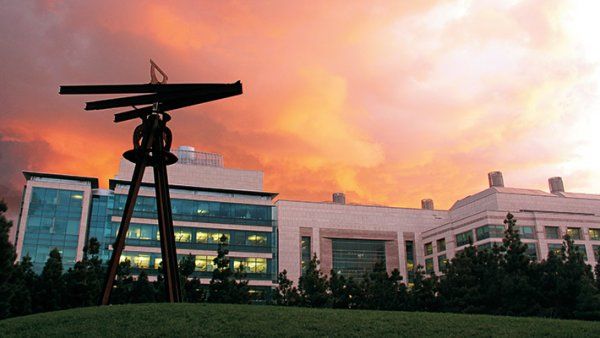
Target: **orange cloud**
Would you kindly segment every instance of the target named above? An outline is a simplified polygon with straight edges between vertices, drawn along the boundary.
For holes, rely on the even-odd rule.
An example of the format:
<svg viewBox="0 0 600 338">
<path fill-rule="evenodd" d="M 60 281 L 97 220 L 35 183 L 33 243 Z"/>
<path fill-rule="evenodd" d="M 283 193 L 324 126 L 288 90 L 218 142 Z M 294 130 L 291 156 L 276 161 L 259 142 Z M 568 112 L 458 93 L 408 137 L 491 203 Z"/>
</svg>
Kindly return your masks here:
<svg viewBox="0 0 600 338">
<path fill-rule="evenodd" d="M 58 97 L 58 84 L 148 82 L 147 58 L 154 58 L 168 74 L 171 82 L 229 82 L 242 79 L 245 95 L 175 112 L 171 124 L 177 144 L 191 144 L 201 150 L 222 153 L 227 166 L 265 170 L 265 189 L 280 192 L 282 198 L 326 200 L 332 191 L 346 191 L 351 202 L 418 207 L 420 198 L 434 198 L 437 207 L 448 208 L 455 200 L 485 187 L 487 171 L 504 170 L 507 185 L 545 188 L 546 176 L 565 175 L 567 188 L 571 177 L 574 187 L 589 191 L 600 189 L 594 164 L 582 160 L 593 155 L 594 143 L 581 143 L 594 137 L 589 121 L 598 82 L 596 62 L 579 54 L 577 36 L 569 35 L 563 19 L 573 4 L 568 1 L 521 1 L 505 2 L 426 1 L 322 2 L 312 4 L 182 1 L 166 4 L 145 1 L 88 3 L 9 3 L 0 15 L 0 47 L 5 53 L 2 68 L 1 102 L 0 153 L 6 148 L 17 154 L 20 146 L 28 155 L 27 169 L 100 177 L 103 184 L 114 175 L 120 154 L 130 147 L 130 133 L 136 122 L 114 125 L 108 112 L 82 112 L 84 97 Z M 11 175 L 13 182 L 0 182 L 16 191 L 22 183 L 18 175 Z M 43 144 L 39 152 L 50 152 L 53 156 L 37 156 L 36 147 Z"/>
</svg>

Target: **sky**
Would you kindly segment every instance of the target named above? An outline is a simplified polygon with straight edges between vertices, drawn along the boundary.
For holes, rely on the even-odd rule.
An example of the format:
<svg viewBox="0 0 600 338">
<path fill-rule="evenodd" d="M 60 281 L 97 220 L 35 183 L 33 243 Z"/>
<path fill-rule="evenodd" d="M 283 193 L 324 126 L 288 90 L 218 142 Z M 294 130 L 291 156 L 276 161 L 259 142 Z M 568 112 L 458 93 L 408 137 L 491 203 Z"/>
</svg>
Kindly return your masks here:
<svg viewBox="0 0 600 338">
<path fill-rule="evenodd" d="M 265 191 L 279 192 L 282 199 L 329 201 L 333 192 L 346 192 L 348 202 L 420 208 L 420 199 L 433 198 L 436 208 L 447 209 L 457 200 L 486 188 L 488 171 L 502 170 L 506 186 L 548 190 L 547 178 L 562 175 L 567 191 L 600 193 L 600 81 L 599 2 L 555 0 L 525 1 L 288 1 L 1 1 L 0 17 L 0 197 L 6 200 L 14 218 L 25 182 L 21 171 L 27 170 L 98 177 L 103 188 L 116 173 L 121 153 L 131 147 L 131 134 L 138 121 L 113 124 L 111 111 L 83 112 L 84 102 L 101 97 L 58 96 L 60 84 L 148 83 L 150 57 L 169 75 L 169 82 L 243 82 L 244 95 L 175 111 L 171 123 L 175 145 L 193 145 L 198 150 L 223 154 L 226 167 L 263 170 Z"/>
</svg>

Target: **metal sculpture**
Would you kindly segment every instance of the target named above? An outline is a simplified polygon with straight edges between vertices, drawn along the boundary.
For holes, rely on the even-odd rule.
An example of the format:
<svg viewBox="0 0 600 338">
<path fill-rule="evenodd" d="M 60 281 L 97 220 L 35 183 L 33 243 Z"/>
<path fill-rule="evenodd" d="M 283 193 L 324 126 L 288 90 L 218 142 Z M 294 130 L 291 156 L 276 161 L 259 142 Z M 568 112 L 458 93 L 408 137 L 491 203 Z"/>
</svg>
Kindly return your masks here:
<svg viewBox="0 0 600 338">
<path fill-rule="evenodd" d="M 171 118 L 168 111 L 242 94 L 242 85 L 240 81 L 229 84 L 188 83 L 184 84 L 167 84 L 167 75 L 151 59 L 151 84 L 101 85 L 72 85 L 60 87 L 60 94 L 146 94 L 88 102 L 84 110 L 98 110 L 131 106 L 135 109 L 115 114 L 114 119 L 116 123 L 138 118 L 142 120 L 141 124 L 135 128 L 133 135 L 133 149 L 125 152 L 123 156 L 135 165 L 123 214 L 106 275 L 106 279 L 100 303 L 105 306 L 109 304 L 114 281 L 138 194 L 146 167 L 153 167 L 158 220 L 163 269 L 168 302 L 181 302 L 181 295 L 169 187 L 167 172 L 167 166 L 177 162 L 177 158 L 170 150 L 172 139 L 171 130 L 165 125 Z M 162 81 L 158 80 L 155 70 L 162 74 Z M 146 106 L 138 108 L 141 104 Z"/>
</svg>

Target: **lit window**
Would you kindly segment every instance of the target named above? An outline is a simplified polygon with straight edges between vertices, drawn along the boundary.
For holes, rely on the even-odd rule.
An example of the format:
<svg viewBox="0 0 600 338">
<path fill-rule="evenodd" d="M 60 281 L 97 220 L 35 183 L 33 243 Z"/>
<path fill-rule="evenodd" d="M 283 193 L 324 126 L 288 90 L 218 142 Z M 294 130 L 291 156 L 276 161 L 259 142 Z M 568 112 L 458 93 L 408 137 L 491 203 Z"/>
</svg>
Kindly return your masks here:
<svg viewBox="0 0 600 338">
<path fill-rule="evenodd" d="M 431 242 L 430 243 L 426 243 L 424 246 L 425 255 L 429 255 L 433 254 L 433 246 Z"/>
<path fill-rule="evenodd" d="M 546 238 L 549 239 L 558 239 L 560 238 L 560 234 L 559 227 L 550 226 L 546 226 L 545 228 Z"/>
<path fill-rule="evenodd" d="M 549 251 L 553 251 L 556 255 L 560 255 L 561 253 L 562 248 L 562 244 L 548 244 L 548 247 Z"/>
<path fill-rule="evenodd" d="M 195 260 L 196 270 L 199 271 L 205 272 L 209 272 L 213 270 L 215 266 L 213 261 L 215 257 L 213 256 L 196 256 Z"/>
<path fill-rule="evenodd" d="M 226 237 L 225 242 L 228 242 L 229 238 L 229 237 L 227 234 L 223 233 L 210 233 L 209 236 L 209 243 L 220 243 L 220 240 L 222 236 L 224 236 Z"/>
<path fill-rule="evenodd" d="M 208 241 L 208 233 L 206 232 L 198 231 L 196 234 L 196 242 L 199 243 L 207 243 Z"/>
<path fill-rule="evenodd" d="M 139 255 L 133 257 L 133 262 L 136 267 L 141 268 L 148 268 L 150 265 L 150 256 L 148 255 Z"/>
<path fill-rule="evenodd" d="M 265 246 L 267 243 L 267 239 L 266 235 L 260 234 L 252 234 L 247 237 L 247 244 L 257 246 Z"/>
<path fill-rule="evenodd" d="M 446 245 L 445 238 L 442 238 L 437 240 L 437 252 L 442 252 L 446 250 Z"/>
<path fill-rule="evenodd" d="M 160 269 L 161 261 L 162 263 L 162 258 L 158 257 L 154 259 L 154 268 L 156 269 Z"/>
<path fill-rule="evenodd" d="M 590 228 L 589 230 L 589 234 L 590 240 L 600 240 L 600 229 Z"/>
<path fill-rule="evenodd" d="M 191 242 L 192 235 L 190 230 L 185 230 L 182 229 L 175 231 L 175 240 L 178 242 Z"/>
<path fill-rule="evenodd" d="M 569 227 L 568 229 L 567 227 L 567 234 L 574 240 L 581 240 L 582 238 L 581 233 L 581 229 L 579 228 L 573 228 Z"/>
</svg>

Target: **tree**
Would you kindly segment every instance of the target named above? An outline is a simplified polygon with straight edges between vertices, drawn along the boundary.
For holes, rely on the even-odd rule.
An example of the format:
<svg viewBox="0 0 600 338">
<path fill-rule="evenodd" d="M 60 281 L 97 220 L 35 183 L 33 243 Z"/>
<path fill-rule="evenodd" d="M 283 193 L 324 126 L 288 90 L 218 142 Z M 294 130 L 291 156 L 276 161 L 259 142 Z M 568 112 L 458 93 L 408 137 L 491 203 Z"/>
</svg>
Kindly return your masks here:
<svg viewBox="0 0 600 338">
<path fill-rule="evenodd" d="M 330 291 L 330 300 L 332 308 L 345 308 L 349 309 L 353 308 L 357 308 L 362 297 L 362 290 L 352 277 L 346 279 L 343 275 L 336 273 L 332 268 L 328 283 Z"/>
<path fill-rule="evenodd" d="M 204 300 L 205 296 L 205 289 L 202 287 L 200 279 L 192 276 L 196 268 L 195 261 L 195 257 L 189 253 L 188 255 L 183 257 L 179 263 L 179 269 L 181 281 L 181 285 L 183 292 L 183 297 L 184 301 L 189 302 L 200 302 Z"/>
<path fill-rule="evenodd" d="M 17 316 L 29 314 L 32 312 L 32 294 L 38 278 L 37 274 L 33 270 L 33 265 L 29 256 L 27 255 L 18 263 L 14 266 L 14 270 L 12 276 L 7 284 L 7 285 L 11 285 L 13 297 L 10 300 L 10 316 Z"/>
<path fill-rule="evenodd" d="M 533 270 L 531 266 L 531 259 L 526 253 L 527 249 L 527 245 L 522 242 L 518 231 L 516 228 L 516 220 L 512 214 L 508 213 L 504 222 L 507 226 L 504 232 L 503 243 L 501 247 L 501 254 L 500 264 L 501 274 L 497 276 L 500 287 L 499 294 L 501 301 L 500 308 L 498 312 L 505 315 L 533 315 L 539 311 L 539 305 L 537 301 L 537 289 L 533 282 L 532 284 Z"/>
<path fill-rule="evenodd" d="M 155 299 L 155 291 L 153 285 L 149 282 L 147 274 L 145 270 L 141 270 L 136 280 L 132 284 L 131 288 L 130 301 L 132 303 L 142 303 L 153 302 Z"/>
<path fill-rule="evenodd" d="M 14 291 L 14 286 L 12 282 L 14 271 L 14 262 L 16 258 L 15 250 L 8 238 L 10 229 L 12 227 L 12 223 L 5 218 L 4 213 L 8 210 L 3 200 L 0 200 L 0 319 L 10 316 L 11 312 L 11 304 L 15 296 Z"/>
<path fill-rule="evenodd" d="M 65 296 L 65 307 L 77 307 L 92 306 L 97 304 L 102 288 L 103 274 L 102 261 L 98 258 L 99 248 L 99 241 L 95 238 L 91 238 L 88 243 L 84 248 L 82 260 L 75 263 L 74 267 L 68 270 L 64 277 L 68 292 Z"/>
<path fill-rule="evenodd" d="M 116 273 L 116 279 L 114 283 L 113 290 L 111 294 L 111 303 L 116 304 L 125 304 L 131 302 L 131 295 L 133 287 L 133 278 L 131 274 L 131 261 L 127 259 L 119 263 Z"/>
<path fill-rule="evenodd" d="M 406 288 L 401 285 L 402 277 L 397 269 L 393 270 L 390 276 L 387 272 L 385 263 L 381 261 L 374 264 L 373 269 L 370 273 L 366 274 L 361 283 L 362 295 L 360 305 L 362 308 L 383 310 L 397 310 L 403 308 L 406 304 Z"/>
<path fill-rule="evenodd" d="M 438 279 L 434 273 L 425 278 L 426 274 L 422 267 L 419 266 L 416 271 L 412 288 L 408 291 L 408 309 L 415 311 L 438 311 L 440 307 L 440 300 L 437 296 L 438 287 Z"/>
<path fill-rule="evenodd" d="M 35 312 L 53 311 L 62 309 L 65 292 L 65 281 L 62 274 L 63 270 L 62 259 L 59 249 L 55 248 L 49 253 L 49 257 L 46 262 L 37 284 L 34 300 Z"/>
<path fill-rule="evenodd" d="M 293 286 L 293 282 L 287 278 L 287 272 L 284 268 L 284 270 L 278 274 L 276 292 L 274 297 L 277 305 L 282 305 L 287 306 L 294 305 L 298 305 L 299 301 L 299 296 L 297 288 Z"/>
<path fill-rule="evenodd" d="M 216 267 L 213 271 L 212 278 L 209 285 L 209 292 L 208 301 L 222 303 L 247 303 L 249 300 L 249 294 L 247 284 L 248 282 L 244 280 L 245 276 L 243 264 L 240 265 L 235 273 L 230 267 L 230 260 L 227 256 L 229 252 L 227 243 L 228 239 L 226 235 L 222 235 L 218 244 L 217 255 L 213 261 Z"/>
<path fill-rule="evenodd" d="M 327 292 L 328 290 L 327 280 L 321 272 L 318 267 L 320 263 L 315 253 L 310 261 L 309 261 L 303 274 L 299 279 L 298 285 L 298 289 L 300 297 L 300 305 L 310 307 L 323 307 L 328 303 L 329 297 Z"/>
</svg>

